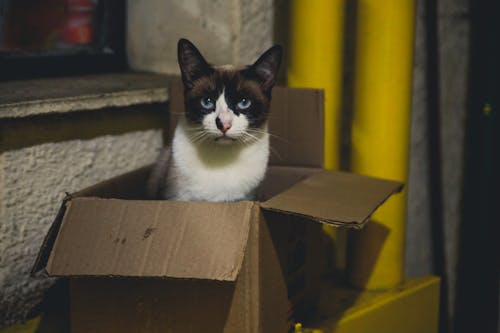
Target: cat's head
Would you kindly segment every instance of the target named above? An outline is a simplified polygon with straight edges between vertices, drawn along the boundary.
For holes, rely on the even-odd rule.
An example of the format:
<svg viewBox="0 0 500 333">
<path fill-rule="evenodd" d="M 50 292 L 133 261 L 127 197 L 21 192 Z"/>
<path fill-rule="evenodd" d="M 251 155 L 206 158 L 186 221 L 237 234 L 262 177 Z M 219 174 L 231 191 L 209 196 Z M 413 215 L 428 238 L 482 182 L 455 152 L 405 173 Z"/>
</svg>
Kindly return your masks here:
<svg viewBox="0 0 500 333">
<path fill-rule="evenodd" d="M 185 89 L 185 108 L 188 121 L 198 133 L 193 134 L 201 141 L 228 144 L 239 142 L 252 142 L 263 134 L 267 120 L 272 91 L 281 60 L 282 51 L 280 46 L 275 45 L 262 54 L 254 64 L 238 68 L 231 66 L 215 66 L 208 64 L 196 47 L 189 41 L 181 38 L 178 43 L 178 60 Z"/>
</svg>

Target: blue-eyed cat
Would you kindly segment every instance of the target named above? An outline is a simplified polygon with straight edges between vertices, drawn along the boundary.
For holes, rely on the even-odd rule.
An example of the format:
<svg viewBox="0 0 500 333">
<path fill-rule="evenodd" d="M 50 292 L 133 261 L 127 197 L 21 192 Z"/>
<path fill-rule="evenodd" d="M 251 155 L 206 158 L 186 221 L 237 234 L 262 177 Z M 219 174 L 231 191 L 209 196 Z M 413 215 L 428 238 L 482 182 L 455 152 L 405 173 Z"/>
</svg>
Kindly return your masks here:
<svg viewBox="0 0 500 333">
<path fill-rule="evenodd" d="M 189 201 L 233 201 L 254 199 L 255 191 L 265 176 L 269 155 L 269 135 L 267 131 L 267 121 L 272 91 L 281 60 L 281 46 L 275 45 L 262 54 L 254 64 L 238 68 L 230 65 L 218 66 L 209 65 L 192 42 L 181 38 L 178 43 L 178 58 L 184 89 L 185 114 L 178 122 L 171 145 L 161 153 L 152 171 L 148 185 L 148 193 L 153 197 L 172 200 Z"/>
</svg>

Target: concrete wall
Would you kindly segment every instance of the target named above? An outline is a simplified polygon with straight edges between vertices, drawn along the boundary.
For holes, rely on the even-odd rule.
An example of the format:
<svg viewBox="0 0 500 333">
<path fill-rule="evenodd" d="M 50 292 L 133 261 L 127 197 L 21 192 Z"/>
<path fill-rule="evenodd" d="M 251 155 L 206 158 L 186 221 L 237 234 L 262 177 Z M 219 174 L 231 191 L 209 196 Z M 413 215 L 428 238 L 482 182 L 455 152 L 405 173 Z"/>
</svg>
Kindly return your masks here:
<svg viewBox="0 0 500 333">
<path fill-rule="evenodd" d="M 432 240 L 430 236 L 432 231 L 430 210 L 429 175 L 429 154 L 427 120 L 426 59 L 424 14 L 423 1 L 418 1 L 416 24 L 415 43 L 412 112 L 411 125 L 410 158 L 408 193 L 405 267 L 407 276 L 420 276 L 432 274 Z"/>
<path fill-rule="evenodd" d="M 211 1 L 193 0 L 175 1 L 153 0 L 136 1 L 128 0 L 127 45 L 128 60 L 131 68 L 170 74 L 179 74 L 176 49 L 178 39 L 182 37 L 191 40 L 200 50 L 208 62 L 216 64 L 249 64 L 255 61 L 259 55 L 272 45 L 273 35 L 273 0 L 215 0 Z"/>
<path fill-rule="evenodd" d="M 467 96 L 469 50 L 469 9 L 467 0 L 445 0 L 438 2 L 438 26 L 440 94 L 439 98 L 441 146 L 444 240 L 446 263 L 446 271 L 449 278 L 449 311 L 452 315 L 455 296 L 456 268 L 458 257 L 458 236 L 461 210 L 460 203 L 462 192 L 464 133 Z M 406 254 L 406 273 L 413 276 L 419 276 L 433 273 L 432 260 L 430 204 L 429 162 L 427 116 L 427 90 L 426 81 L 427 75 L 424 1 L 419 0 L 418 5 L 414 76 L 409 188 Z"/>
<path fill-rule="evenodd" d="M 445 241 L 445 253 L 447 260 L 446 270 L 449 277 L 449 295 L 450 313 L 452 313 L 455 300 L 456 272 L 458 259 L 459 231 L 462 209 L 461 204 L 463 179 L 465 124 L 468 93 L 469 51 L 470 10 L 468 0 L 446 0 L 439 3 L 439 32 L 440 44 L 439 48 L 440 56 L 439 60 L 441 75 L 440 86 L 441 90 L 440 103 L 441 119 L 442 123 L 441 130 L 443 189 L 444 195 L 443 210 Z"/>
<path fill-rule="evenodd" d="M 29 273 L 44 237 L 55 215 L 66 192 L 72 192 L 108 178 L 153 162 L 162 144 L 162 134 L 160 129 L 139 129 L 131 122 L 129 129 L 117 134 L 94 133 L 89 137 L 90 127 L 96 127 L 100 124 L 89 122 L 75 123 L 71 115 L 63 116 L 59 115 L 44 123 L 46 128 L 34 129 L 31 123 L 39 121 L 31 118 L 12 120 L 0 119 L 0 219 L 0 326 L 19 321 L 40 301 L 45 290 L 54 281 L 43 278 L 31 278 Z M 46 135 L 50 132 L 57 132 L 57 127 L 66 127 L 74 132 L 72 138 Z M 38 142 L 26 145 L 23 138 L 32 135 L 38 136 Z M 121 117 L 118 113 L 112 117 L 116 122 L 128 122 L 127 117 Z M 109 133 L 115 132 L 111 124 L 108 128 Z"/>
</svg>

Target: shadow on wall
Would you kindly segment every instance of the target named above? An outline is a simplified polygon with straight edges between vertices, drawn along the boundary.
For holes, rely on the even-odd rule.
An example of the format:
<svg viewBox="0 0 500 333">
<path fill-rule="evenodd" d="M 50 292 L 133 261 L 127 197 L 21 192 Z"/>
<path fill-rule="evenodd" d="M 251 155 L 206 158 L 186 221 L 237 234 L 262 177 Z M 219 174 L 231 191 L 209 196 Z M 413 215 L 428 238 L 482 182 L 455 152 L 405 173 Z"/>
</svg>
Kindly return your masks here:
<svg viewBox="0 0 500 333">
<path fill-rule="evenodd" d="M 476 331 L 480 328 L 482 332 L 500 333 L 500 292 L 500 225 L 498 221 L 498 191 L 500 163 L 500 109 L 500 46 L 498 39 L 500 6 L 499 1 L 470 1 L 471 9 L 470 60 L 468 90 L 468 104 L 466 128 L 466 142 L 464 158 L 464 174 L 462 198 L 462 212 L 460 228 L 460 240 L 458 254 L 456 297 L 455 301 L 454 332 L 458 333 Z"/>
</svg>

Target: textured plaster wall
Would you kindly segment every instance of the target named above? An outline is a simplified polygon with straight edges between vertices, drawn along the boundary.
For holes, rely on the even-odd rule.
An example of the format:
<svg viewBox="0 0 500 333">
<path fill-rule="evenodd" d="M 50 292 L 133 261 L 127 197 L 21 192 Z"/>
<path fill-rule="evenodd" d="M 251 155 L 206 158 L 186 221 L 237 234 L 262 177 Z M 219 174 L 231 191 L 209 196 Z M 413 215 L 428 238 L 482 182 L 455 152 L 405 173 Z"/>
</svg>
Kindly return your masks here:
<svg viewBox="0 0 500 333">
<path fill-rule="evenodd" d="M 444 0 L 438 2 L 438 26 L 440 93 L 439 105 L 441 121 L 441 164 L 443 199 L 443 215 L 446 264 L 446 271 L 449 278 L 449 311 L 452 315 L 455 296 L 456 270 L 458 255 L 458 235 L 461 211 L 460 200 L 462 192 L 464 132 L 467 96 L 469 49 L 469 6 L 467 0 Z M 420 0 L 418 4 L 416 35 L 411 141 L 406 256 L 406 274 L 413 276 L 432 274 L 432 259 L 429 178 L 428 160 L 429 156 L 428 145 L 426 77 L 426 51 L 424 1 Z"/>
<path fill-rule="evenodd" d="M 236 47 L 236 54 L 233 62 L 237 64 L 248 64 L 252 63 L 269 47 L 273 44 L 273 36 L 274 14 L 273 8 L 274 4 L 274 0 L 247 0 L 236 2 L 239 3 L 239 12 L 236 16 L 235 20 L 239 20 L 239 29 Z"/>
<path fill-rule="evenodd" d="M 127 29 L 127 53 L 130 66 L 134 69 L 173 74 L 178 74 L 176 47 L 178 39 L 182 37 L 189 39 L 197 46 L 208 61 L 215 64 L 247 64 L 255 61 L 260 54 L 272 44 L 273 30 L 273 0 L 215 0 L 211 1 L 197 0 L 172 1 L 156 0 L 146 0 L 142 1 L 128 0 L 127 5 L 128 14 Z"/>
<path fill-rule="evenodd" d="M 411 128 L 409 177 L 406 240 L 406 254 L 405 258 L 406 274 L 410 276 L 420 276 L 432 274 L 432 247 L 430 211 L 429 174 L 429 165 L 428 160 L 429 156 L 427 118 L 426 63 L 425 30 L 423 1 L 418 1 L 416 24 L 413 81 L 413 91 Z"/>
<path fill-rule="evenodd" d="M 445 194 L 443 202 L 445 234 L 445 254 L 448 260 L 446 270 L 449 277 L 449 298 L 450 310 L 452 314 L 455 299 L 456 271 L 458 259 L 459 230 L 461 211 L 461 202 L 462 192 L 465 124 L 468 91 L 469 33 L 470 28 L 469 17 L 469 5 L 467 0 L 447 0 L 440 2 L 439 11 L 440 17 L 439 24 L 441 80 L 440 84 L 441 92 L 440 105 L 442 125 L 441 129 L 443 190 Z"/>
<path fill-rule="evenodd" d="M 113 176 L 126 172 L 152 162 L 155 158 L 162 144 L 162 138 L 160 130 L 147 130 L 110 136 L 103 136 L 88 140 L 74 140 L 55 143 L 46 143 L 0 153 L 0 327 L 19 320 L 35 305 L 39 302 L 44 291 L 52 281 L 44 278 L 30 278 L 29 273 L 42 241 L 58 209 L 65 192 L 72 192 Z"/>
</svg>

